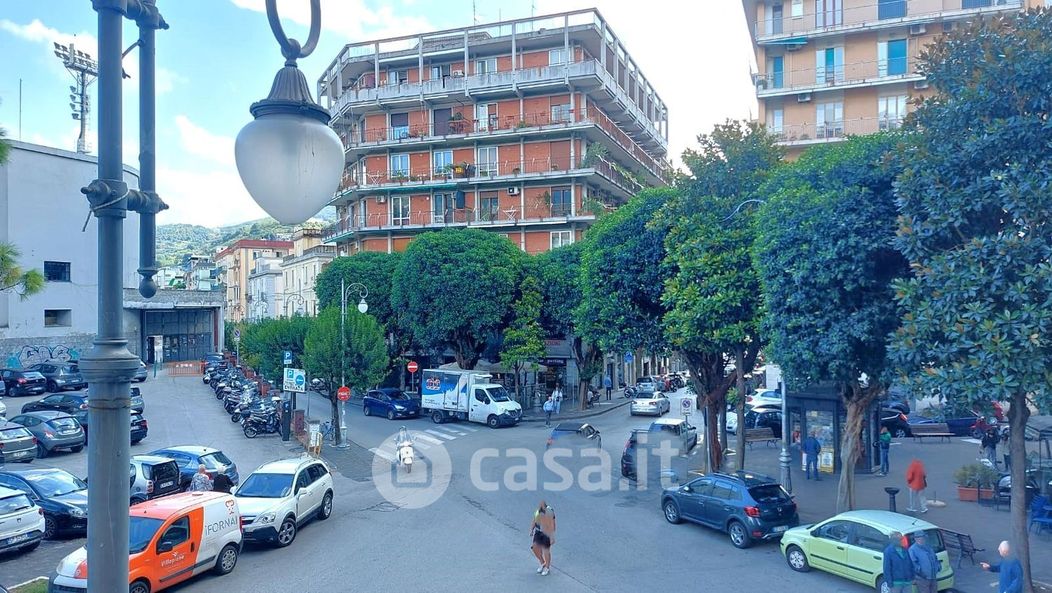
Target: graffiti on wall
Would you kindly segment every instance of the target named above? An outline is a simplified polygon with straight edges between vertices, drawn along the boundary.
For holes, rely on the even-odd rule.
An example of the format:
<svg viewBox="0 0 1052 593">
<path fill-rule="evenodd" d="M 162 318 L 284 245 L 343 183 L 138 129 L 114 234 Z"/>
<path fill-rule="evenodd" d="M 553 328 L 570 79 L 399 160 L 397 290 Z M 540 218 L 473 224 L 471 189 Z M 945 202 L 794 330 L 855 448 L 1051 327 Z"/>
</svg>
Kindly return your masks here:
<svg viewBox="0 0 1052 593">
<path fill-rule="evenodd" d="M 10 353 L 7 358 L 6 366 L 12 368 L 26 367 L 45 362 L 66 362 L 79 359 L 79 351 L 72 346 L 64 345 L 49 346 L 45 345 L 22 346 L 19 351 Z"/>
</svg>

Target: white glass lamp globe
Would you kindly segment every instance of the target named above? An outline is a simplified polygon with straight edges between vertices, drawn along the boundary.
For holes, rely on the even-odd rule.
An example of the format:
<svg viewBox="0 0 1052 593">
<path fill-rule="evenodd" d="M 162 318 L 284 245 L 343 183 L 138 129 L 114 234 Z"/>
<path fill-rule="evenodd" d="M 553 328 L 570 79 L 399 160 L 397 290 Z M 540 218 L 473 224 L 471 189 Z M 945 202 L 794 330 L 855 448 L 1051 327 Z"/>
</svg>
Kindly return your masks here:
<svg viewBox="0 0 1052 593">
<path fill-rule="evenodd" d="M 339 184 L 344 165 L 343 147 L 338 137 L 329 126 L 312 117 L 295 114 L 274 113 L 261 116 L 247 124 L 238 134 L 235 145 L 235 160 L 241 178 L 248 192 L 264 211 L 281 223 L 286 225 L 302 223 L 318 213 L 331 199 Z"/>
<path fill-rule="evenodd" d="M 358 311 L 363 314 L 365 314 L 368 310 L 368 305 L 365 300 L 364 297 L 363 300 L 362 298 L 357 306 Z"/>
</svg>

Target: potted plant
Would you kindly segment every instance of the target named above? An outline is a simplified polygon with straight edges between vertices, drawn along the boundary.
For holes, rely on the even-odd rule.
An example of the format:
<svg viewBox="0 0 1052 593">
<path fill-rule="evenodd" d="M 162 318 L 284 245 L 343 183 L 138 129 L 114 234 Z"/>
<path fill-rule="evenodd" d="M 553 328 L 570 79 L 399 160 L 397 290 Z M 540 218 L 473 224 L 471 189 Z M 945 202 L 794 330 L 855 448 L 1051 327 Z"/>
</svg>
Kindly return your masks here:
<svg viewBox="0 0 1052 593">
<path fill-rule="evenodd" d="M 463 114 L 460 112 L 453 112 L 448 122 L 449 124 L 449 128 L 452 133 L 459 134 L 463 133 L 464 127 Z"/>
<path fill-rule="evenodd" d="M 994 495 L 994 487 L 999 477 L 995 470 L 983 464 L 975 463 L 962 466 L 953 475 L 958 488 L 958 500 L 975 502 L 982 500 L 991 500 Z"/>
</svg>

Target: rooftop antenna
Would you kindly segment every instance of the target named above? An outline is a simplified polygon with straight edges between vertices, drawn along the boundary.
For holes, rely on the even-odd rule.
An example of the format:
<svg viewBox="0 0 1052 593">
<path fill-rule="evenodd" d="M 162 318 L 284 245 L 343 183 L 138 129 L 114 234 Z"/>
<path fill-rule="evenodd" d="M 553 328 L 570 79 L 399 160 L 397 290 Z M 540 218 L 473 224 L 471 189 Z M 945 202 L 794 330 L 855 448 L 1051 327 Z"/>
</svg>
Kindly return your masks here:
<svg viewBox="0 0 1052 593">
<path fill-rule="evenodd" d="M 70 106 L 72 119 L 80 121 L 80 129 L 76 147 L 77 153 L 86 153 L 90 151 L 87 143 L 87 132 L 89 116 L 91 109 L 88 88 L 97 78 L 99 73 L 97 61 L 90 55 L 75 48 L 74 44 L 65 45 L 54 42 L 54 52 L 74 79 L 76 84 L 70 87 Z"/>
</svg>

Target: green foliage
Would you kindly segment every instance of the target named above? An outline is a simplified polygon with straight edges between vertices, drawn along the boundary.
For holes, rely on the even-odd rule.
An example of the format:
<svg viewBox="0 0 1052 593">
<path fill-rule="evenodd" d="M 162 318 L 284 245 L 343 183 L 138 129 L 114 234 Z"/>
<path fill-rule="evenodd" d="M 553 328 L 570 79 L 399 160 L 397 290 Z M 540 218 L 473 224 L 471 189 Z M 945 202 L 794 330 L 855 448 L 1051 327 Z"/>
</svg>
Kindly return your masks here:
<svg viewBox="0 0 1052 593">
<path fill-rule="evenodd" d="M 12 244 L 6 243 L 0 243 L 0 292 L 15 291 L 23 301 L 31 295 L 41 292 L 45 284 L 45 280 L 41 271 L 36 269 L 24 270 L 18 265 L 18 259 L 21 255 L 20 250 Z"/>
<path fill-rule="evenodd" d="M 582 302 L 581 261 L 583 243 L 577 243 L 540 253 L 532 259 L 531 273 L 537 276 L 542 294 L 542 305 L 540 315 L 541 324 L 549 336 L 567 338 L 575 333 L 575 312 Z"/>
<path fill-rule="evenodd" d="M 540 321 L 542 304 L 541 287 L 535 276 L 526 276 L 520 284 L 519 295 L 513 306 L 513 318 L 509 326 L 504 329 L 500 361 L 503 366 L 518 370 L 544 356 L 546 351 L 543 328 Z"/>
<path fill-rule="evenodd" d="M 257 322 L 246 324 L 242 327 L 242 337 L 240 347 L 242 359 L 269 379 L 279 379 L 282 375 L 284 350 L 293 351 L 294 364 L 299 364 L 305 351 L 305 339 L 311 326 L 311 318 L 297 315 L 290 318 L 274 319 L 267 319 Z"/>
<path fill-rule="evenodd" d="M 6 137 L 7 132 L 4 128 L 0 128 L 0 165 L 4 164 L 8 161 L 10 150 L 10 145 Z"/>
<path fill-rule="evenodd" d="M 992 489 L 998 481 L 1000 477 L 997 471 L 992 468 L 982 464 L 977 463 L 973 463 L 962 466 L 954 472 L 954 481 L 959 486 L 969 488 L 973 488 Z"/>
<path fill-rule="evenodd" d="M 508 318 L 523 270 L 525 255 L 505 238 L 484 231 L 472 230 L 448 230 L 420 235 L 410 243 L 394 276 L 391 302 L 393 309 L 399 312 L 399 325 L 407 331 L 415 344 L 426 350 L 436 351 L 451 347 L 461 368 L 473 369 L 488 341 L 498 336 Z"/>
<path fill-rule="evenodd" d="M 315 290 L 319 300 L 320 308 L 333 307 L 340 308 L 341 278 L 347 286 L 356 282 L 364 285 L 368 290 L 367 304 L 369 314 L 390 331 L 397 331 L 396 319 L 391 306 L 391 293 L 394 274 L 402 258 L 402 253 L 387 253 L 366 251 L 334 259 L 316 279 Z M 356 309 L 358 302 L 358 291 L 353 289 L 348 292 L 348 309 Z"/>
<path fill-rule="evenodd" d="M 345 322 L 346 341 L 341 349 L 341 315 L 338 307 L 330 307 L 323 310 L 311 323 L 305 339 L 306 352 L 305 361 L 306 370 L 313 377 L 322 378 L 330 385 L 338 385 L 342 374 L 346 376 L 346 385 L 360 391 L 371 388 L 382 381 L 388 372 L 390 364 L 382 329 L 378 322 L 370 314 L 362 314 L 353 309 L 348 309 Z"/>
<path fill-rule="evenodd" d="M 663 285 L 672 272 L 665 260 L 664 251 L 665 228 L 649 225 L 657 211 L 676 195 L 674 190 L 666 188 L 644 190 L 626 205 L 598 220 L 584 238 L 581 259 L 581 280 L 582 300 L 576 311 L 577 328 L 584 337 L 609 352 L 624 352 L 641 348 L 656 352 L 667 347 L 662 324 L 666 310 L 661 301 Z"/>
</svg>

